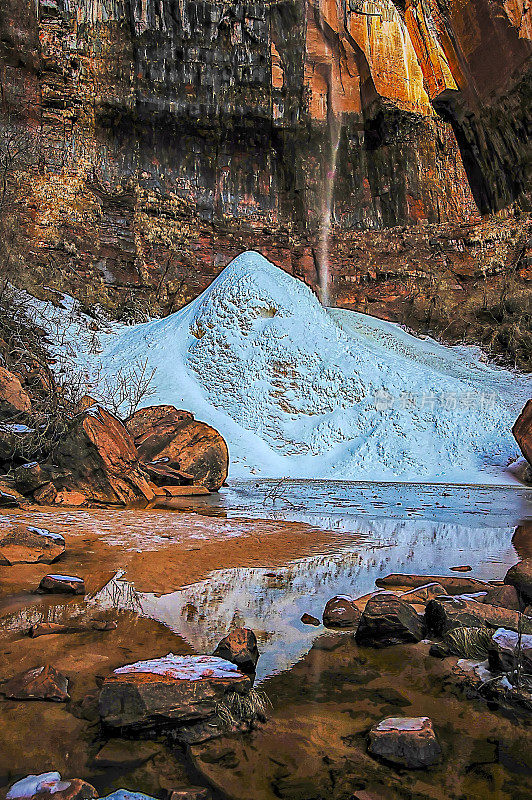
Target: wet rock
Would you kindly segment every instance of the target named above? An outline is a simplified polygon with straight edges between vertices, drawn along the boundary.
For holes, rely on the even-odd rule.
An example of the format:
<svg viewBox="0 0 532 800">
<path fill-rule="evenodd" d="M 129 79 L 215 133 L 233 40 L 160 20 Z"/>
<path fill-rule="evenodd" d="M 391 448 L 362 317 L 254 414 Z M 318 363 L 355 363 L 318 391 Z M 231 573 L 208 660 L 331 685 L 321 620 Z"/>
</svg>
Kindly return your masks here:
<svg viewBox="0 0 532 800">
<path fill-rule="evenodd" d="M 85 595 L 85 585 L 83 579 L 76 576 L 61 575 L 57 574 L 55 575 L 49 574 L 42 578 L 37 591 L 44 593 L 52 593 Z"/>
<path fill-rule="evenodd" d="M 153 758 L 161 752 L 161 745 L 154 742 L 117 739 L 113 739 L 105 744 L 98 752 L 92 760 L 93 765 L 101 768 L 114 767 L 133 769 L 148 761 Z"/>
<path fill-rule="evenodd" d="M 358 626 L 362 613 L 355 603 L 355 598 L 343 595 L 339 595 L 330 599 L 327 603 L 323 612 L 323 623 L 325 627 L 332 628 L 349 628 L 354 629 Z"/>
<path fill-rule="evenodd" d="M 123 504 L 139 500 L 152 500 L 155 496 L 141 470 L 137 454 L 132 437 L 119 419 L 99 405 L 91 407 L 73 420 L 54 454 L 54 458 L 63 471 L 63 475 L 55 476 L 53 483 L 58 492 L 79 492 L 92 501 Z"/>
<path fill-rule="evenodd" d="M 370 729 L 368 751 L 373 755 L 403 767 L 414 769 L 425 768 L 440 762 L 442 752 L 429 717 L 407 718 L 386 718 Z"/>
<path fill-rule="evenodd" d="M 252 681 L 232 663 L 214 656 L 175 656 L 170 653 L 165 657 L 128 665 L 117 669 L 103 684 L 99 699 L 99 712 L 102 721 L 106 726 L 140 728 L 151 725 L 164 724 L 182 725 L 214 716 L 216 705 L 229 692 L 248 693 Z"/>
<path fill-rule="evenodd" d="M 514 586 L 506 585 L 502 586 L 496 586 L 489 590 L 483 600 L 485 604 L 501 607 L 517 611 L 520 610 L 519 598 L 518 597 L 517 592 Z"/>
<path fill-rule="evenodd" d="M 519 636 L 517 632 L 501 628 L 496 630 L 492 638 L 492 643 L 488 650 L 489 670 L 495 673 L 512 671 L 517 668 L 518 660 L 518 655 L 522 672 L 532 675 L 532 635 L 528 634 L 523 634 L 521 638 L 520 647 L 519 646 Z"/>
<path fill-rule="evenodd" d="M 68 687 L 68 679 L 51 665 L 45 665 L 34 669 L 20 673 L 5 683 L 2 690 L 7 698 L 25 700 L 49 700 L 59 702 L 65 702 L 69 700 Z"/>
<path fill-rule="evenodd" d="M 441 643 L 433 643 L 429 650 L 429 654 L 433 657 L 444 659 L 451 655 L 449 648 L 445 645 Z"/>
<path fill-rule="evenodd" d="M 408 603 L 391 593 L 381 593 L 370 598 L 361 617 L 355 638 L 359 644 L 380 647 L 409 642 L 417 642 L 425 637 L 425 622 Z"/>
<path fill-rule="evenodd" d="M 304 624 L 309 625 L 318 626 L 321 624 L 319 619 L 307 613 L 304 613 L 301 617 L 301 622 Z"/>
<path fill-rule="evenodd" d="M 83 632 L 88 630 L 105 631 L 115 630 L 117 627 L 117 622 L 112 620 L 93 620 L 88 623 L 76 625 L 65 625 L 57 623 L 39 623 L 31 627 L 28 633 L 31 638 L 37 638 L 41 636 L 48 635 L 67 634 Z"/>
<path fill-rule="evenodd" d="M 6 564 L 11 565 L 19 563 L 39 563 L 50 564 L 57 560 L 65 551 L 65 539 L 59 534 L 53 533 L 45 529 L 22 525 L 4 536 L 0 541 L 0 564 Z"/>
<path fill-rule="evenodd" d="M 419 604 L 427 603 L 431 599 L 446 594 L 445 590 L 439 583 L 434 582 L 423 585 L 415 589 L 409 590 L 401 595 L 402 599 L 410 603 Z"/>
<path fill-rule="evenodd" d="M 532 558 L 528 558 L 519 562 L 509 569 L 504 579 L 504 583 L 508 585 L 514 586 L 524 604 L 532 604 Z"/>
<path fill-rule="evenodd" d="M 11 786 L 6 795 L 6 800 L 93 800 L 98 797 L 98 792 L 92 785 L 78 778 L 62 780 L 60 773 L 56 772 L 49 772 L 38 775 L 29 775 Z"/>
<path fill-rule="evenodd" d="M 18 377 L 4 368 L 0 366 L 0 417 L 8 418 L 22 414 L 23 416 L 31 414 L 32 408 L 30 397 L 23 387 Z"/>
<path fill-rule="evenodd" d="M 44 505 L 53 504 L 58 493 L 55 487 L 51 481 L 34 491 L 33 495 L 33 499 L 38 503 Z"/>
<path fill-rule="evenodd" d="M 470 627 L 482 627 L 486 625 L 493 627 L 505 627 L 517 631 L 519 623 L 519 615 L 516 611 L 463 598 L 453 597 L 441 597 L 432 600 L 426 605 L 425 616 L 429 629 L 440 636 L 452 628 L 457 626 Z M 532 633 L 532 618 L 522 615 L 521 621 L 523 632 Z"/>
<path fill-rule="evenodd" d="M 229 459 L 227 446 L 223 438 L 216 430 L 205 423 L 196 421 L 189 412 L 177 410 L 173 406 L 161 405 L 139 410 L 128 419 L 126 424 L 134 439 L 140 459 L 146 464 L 157 461 L 162 465 L 184 472 L 193 477 L 194 482 L 205 486 L 212 491 L 217 491 L 223 484 L 227 476 Z"/>
<path fill-rule="evenodd" d="M 14 471 L 14 476 L 17 488 L 22 492 L 26 494 L 31 493 L 43 486 L 50 481 L 50 476 L 48 472 L 44 470 L 38 462 L 28 462 L 17 467 Z"/>
<path fill-rule="evenodd" d="M 457 572 L 467 572 L 472 571 L 472 567 L 469 565 L 459 565 L 451 567 L 450 568 L 451 570 Z"/>
<path fill-rule="evenodd" d="M 473 578 L 452 576 L 436 576 L 422 575 L 400 574 L 395 573 L 381 578 L 377 578 L 375 582 L 378 587 L 390 589 L 407 587 L 418 588 L 429 583 L 436 583 L 442 586 L 447 594 L 451 595 L 488 591 L 491 587 L 490 583 Z"/>
<path fill-rule="evenodd" d="M 24 501 L 24 497 L 10 485 L 0 481 L 0 508 L 18 507 L 20 503 Z"/>
<path fill-rule="evenodd" d="M 260 653 L 258 649 L 256 636 L 253 631 L 247 628 L 233 628 L 219 643 L 214 652 L 213 655 L 226 660 L 236 665 L 243 672 L 250 674 L 255 673 L 256 667 Z"/>
<path fill-rule="evenodd" d="M 523 455 L 530 464 L 532 464 L 532 399 L 527 402 L 512 428 L 512 432 L 520 448 Z"/>
<path fill-rule="evenodd" d="M 207 788 L 195 786 L 188 786 L 190 787 L 178 788 L 171 792 L 169 800 L 212 800 L 212 794 Z"/>
</svg>

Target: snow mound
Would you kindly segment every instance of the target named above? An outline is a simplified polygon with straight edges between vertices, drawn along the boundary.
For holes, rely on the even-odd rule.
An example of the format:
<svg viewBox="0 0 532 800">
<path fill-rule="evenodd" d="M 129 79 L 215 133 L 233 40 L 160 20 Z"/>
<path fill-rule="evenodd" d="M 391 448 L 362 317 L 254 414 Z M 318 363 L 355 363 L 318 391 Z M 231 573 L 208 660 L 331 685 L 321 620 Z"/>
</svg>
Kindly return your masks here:
<svg viewBox="0 0 532 800">
<path fill-rule="evenodd" d="M 245 252 L 232 261 L 201 296 L 172 316 L 128 328 L 122 327 L 102 338 L 100 364 L 108 375 L 146 358 L 150 369 L 155 368 L 155 395 L 145 404 L 168 403 L 190 411 L 219 430 L 229 443 L 232 477 L 276 476 L 377 480 L 416 480 L 479 483 L 500 481 L 509 459 L 519 455 L 510 427 L 531 393 L 531 380 L 483 363 L 478 348 L 445 347 L 431 340 L 413 337 L 396 325 L 353 312 L 323 308 L 308 287 L 254 252 Z"/>
<path fill-rule="evenodd" d="M 170 652 L 167 656 L 163 657 L 134 663 L 114 670 L 114 674 L 121 674 L 146 673 L 183 680 L 196 681 L 211 678 L 222 679 L 231 679 L 241 674 L 234 664 L 221 658 L 213 656 L 177 656 Z"/>
</svg>

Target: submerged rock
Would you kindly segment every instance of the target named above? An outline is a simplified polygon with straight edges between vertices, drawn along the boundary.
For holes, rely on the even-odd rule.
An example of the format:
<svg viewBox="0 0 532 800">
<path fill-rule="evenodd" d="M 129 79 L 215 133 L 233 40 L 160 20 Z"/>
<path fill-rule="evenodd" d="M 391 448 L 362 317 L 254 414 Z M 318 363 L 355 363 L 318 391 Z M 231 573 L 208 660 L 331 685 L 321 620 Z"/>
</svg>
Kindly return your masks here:
<svg viewBox="0 0 532 800">
<path fill-rule="evenodd" d="M 29 775 L 12 785 L 6 794 L 6 800 L 53 800 L 89 800 L 93 800 L 98 797 L 98 792 L 92 785 L 78 778 L 62 780 L 60 772 L 50 772 L 37 775 Z"/>
<path fill-rule="evenodd" d="M 370 598 L 362 614 L 355 637 L 356 641 L 360 644 L 378 647 L 383 647 L 400 643 L 417 642 L 424 638 L 426 628 L 424 621 L 407 602 L 391 593 L 381 593 Z"/>
<path fill-rule="evenodd" d="M 354 629 L 358 626 L 362 613 L 356 604 L 355 598 L 344 595 L 339 595 L 330 599 L 325 606 L 323 613 L 323 623 L 325 627 L 332 628 L 350 628 Z"/>
<path fill-rule="evenodd" d="M 170 800 L 212 800 L 212 794 L 207 788 L 194 786 L 187 787 L 173 790 L 170 795 Z"/>
<path fill-rule="evenodd" d="M 229 691 L 246 695 L 251 686 L 251 679 L 229 661 L 213 656 L 176 656 L 171 653 L 164 657 L 135 663 L 116 669 L 112 675 L 105 680 L 99 696 L 99 712 L 102 721 L 106 726 L 140 728 L 152 725 L 171 724 L 177 726 L 206 719 L 215 714 L 216 706 Z"/>
<path fill-rule="evenodd" d="M 57 575 L 48 574 L 42 578 L 37 591 L 44 593 L 52 593 L 85 595 L 85 586 L 84 581 L 81 577 L 55 574 Z"/>
<path fill-rule="evenodd" d="M 434 731 L 432 723 L 428 717 L 406 718 L 386 718 L 370 729 L 368 751 L 372 754 L 398 765 L 409 768 L 424 768 L 436 764 L 441 758 L 442 752 Z"/>
<path fill-rule="evenodd" d="M 39 563 L 50 564 L 57 560 L 65 551 L 65 539 L 59 534 L 53 533 L 45 529 L 28 526 L 22 526 L 9 533 L 0 540 L 0 564 L 12 565 L 19 563 Z"/>
<path fill-rule="evenodd" d="M 509 569 L 504 579 L 505 584 L 514 586 L 524 604 L 532 604 L 532 558 L 528 558 L 519 562 Z"/>
<path fill-rule="evenodd" d="M 154 742 L 146 742 L 122 739 L 113 739 L 105 744 L 98 752 L 92 760 L 93 765 L 104 768 L 109 767 L 116 767 L 132 769 L 145 763 L 156 756 L 161 752 L 161 745 Z"/>
<path fill-rule="evenodd" d="M 33 700 L 49 700 L 59 702 L 65 702 L 70 699 L 68 692 L 68 678 L 58 671 L 52 665 L 45 665 L 18 674 L 5 683 L 2 690 L 8 699 Z"/>
<path fill-rule="evenodd" d="M 214 652 L 213 655 L 226 660 L 236 665 L 242 671 L 249 674 L 254 674 L 260 654 L 258 649 L 256 636 L 253 631 L 247 628 L 233 628 L 219 643 Z"/>
<path fill-rule="evenodd" d="M 139 410 L 129 417 L 126 424 L 134 439 L 141 461 L 147 464 L 159 463 L 172 469 L 186 473 L 195 482 L 203 485 L 213 492 L 219 490 L 227 476 L 229 460 L 228 450 L 225 440 L 215 429 L 205 423 L 195 420 L 190 412 L 178 410 L 171 405 L 160 405 Z"/>
</svg>

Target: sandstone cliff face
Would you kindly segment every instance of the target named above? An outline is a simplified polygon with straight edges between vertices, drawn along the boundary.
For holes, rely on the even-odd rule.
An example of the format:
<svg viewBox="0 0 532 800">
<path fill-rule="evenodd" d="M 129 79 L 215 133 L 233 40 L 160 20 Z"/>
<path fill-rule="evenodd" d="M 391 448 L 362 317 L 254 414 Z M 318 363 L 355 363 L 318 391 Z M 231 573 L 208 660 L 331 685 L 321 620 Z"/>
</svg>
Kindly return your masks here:
<svg viewBox="0 0 532 800">
<path fill-rule="evenodd" d="M 453 224 L 481 222 L 478 213 L 525 202 L 525 67 L 530 48 L 529 12 L 520 0 L 459 0 L 357 1 L 291 0 L 234 3 L 223 0 L 39 0 L 35 5 L 9 0 L 2 9 L 0 55 L 3 107 L 35 141 L 35 160 L 16 175 L 20 214 L 30 247 L 25 279 L 31 290 L 42 291 L 43 284 L 74 292 L 89 305 L 98 300 L 125 317 L 135 317 L 147 309 L 169 311 L 192 299 L 241 249 L 254 248 L 319 289 L 325 264 L 330 266 L 339 303 L 357 307 L 370 296 L 373 271 L 365 266 L 380 253 L 378 232 L 394 225 L 435 225 L 432 237 L 452 237 Z M 405 295 L 415 276 L 391 234 L 387 262 L 394 261 L 399 296 Z M 402 317 L 393 289 L 377 308 L 380 314 Z M 494 47 L 506 54 L 504 59 L 493 59 Z"/>
</svg>

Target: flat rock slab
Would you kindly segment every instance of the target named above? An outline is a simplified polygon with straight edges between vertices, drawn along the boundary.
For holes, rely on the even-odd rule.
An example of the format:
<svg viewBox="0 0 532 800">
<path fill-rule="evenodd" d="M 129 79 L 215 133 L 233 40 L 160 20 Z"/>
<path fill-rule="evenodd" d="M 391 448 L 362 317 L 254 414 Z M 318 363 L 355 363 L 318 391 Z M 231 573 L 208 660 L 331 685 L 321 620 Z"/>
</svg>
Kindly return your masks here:
<svg viewBox="0 0 532 800">
<path fill-rule="evenodd" d="M 491 584 L 484 581 L 463 576 L 440 576 L 416 575 L 395 573 L 381 578 L 377 578 L 375 582 L 376 586 L 387 589 L 402 588 L 418 588 L 429 583 L 437 583 L 444 587 L 446 593 L 450 595 L 487 591 L 491 588 Z"/>
<path fill-rule="evenodd" d="M 405 767 L 414 769 L 425 768 L 437 763 L 441 757 L 441 749 L 436 737 L 431 720 L 427 717 L 420 717 L 408 718 L 396 717 L 383 720 L 370 729 L 368 751 L 372 754 L 392 763 Z"/>
<path fill-rule="evenodd" d="M 167 724 L 180 725 L 208 718 L 214 714 L 216 705 L 229 692 L 247 693 L 251 686 L 250 678 L 238 669 L 236 665 L 224 659 L 213 656 L 177 656 L 171 653 L 165 657 L 139 662 L 116 669 L 112 675 L 106 679 L 100 693 L 99 702 L 99 711 L 102 722 L 110 727 L 128 727 L 141 728 L 145 726 Z"/>
<path fill-rule="evenodd" d="M 323 612 L 323 623 L 325 627 L 332 628 L 344 628 L 357 629 L 362 613 L 356 604 L 355 598 L 344 595 L 337 595 L 327 602 Z"/>
<path fill-rule="evenodd" d="M 212 794 L 207 788 L 194 786 L 191 786 L 173 790 L 170 796 L 170 800 L 212 800 Z"/>
<path fill-rule="evenodd" d="M 12 785 L 6 796 L 6 800 L 21 800 L 27 798 L 33 800 L 69 800 L 95 800 L 99 794 L 92 785 L 78 778 L 63 780 L 59 772 L 49 772 L 38 775 L 30 775 Z"/>
<path fill-rule="evenodd" d="M 58 671 L 51 665 L 44 665 L 34 669 L 20 673 L 5 683 L 2 690 L 6 697 L 10 699 L 31 700 L 47 700 L 59 702 L 65 702 L 70 699 L 68 692 L 68 678 Z"/>
<path fill-rule="evenodd" d="M 429 600 L 447 593 L 440 583 L 432 582 L 431 583 L 425 584 L 415 589 L 412 589 L 400 595 L 403 600 L 415 604 L 426 604 Z"/>
<path fill-rule="evenodd" d="M 424 621 L 408 603 L 391 593 L 383 593 L 373 596 L 367 603 L 361 618 L 355 636 L 357 643 L 375 647 L 383 647 L 403 643 L 418 642 L 424 638 L 426 630 Z"/>
<path fill-rule="evenodd" d="M 57 574 L 50 574 L 43 577 L 38 588 L 38 592 L 81 595 L 85 595 L 85 587 L 84 580 L 77 576 L 73 576 Z"/>
<path fill-rule="evenodd" d="M 133 740 L 113 739 L 105 744 L 92 760 L 93 765 L 100 767 L 111 767 L 134 768 L 148 761 L 153 758 L 161 752 L 161 745 L 154 742 L 147 742 Z"/>
<path fill-rule="evenodd" d="M 9 533 L 0 539 L 0 564 L 9 565 L 20 563 L 39 563 L 50 564 L 57 560 L 65 551 L 65 539 L 59 534 L 53 533 L 47 530 L 30 526 L 20 526 L 19 528 Z"/>
</svg>

